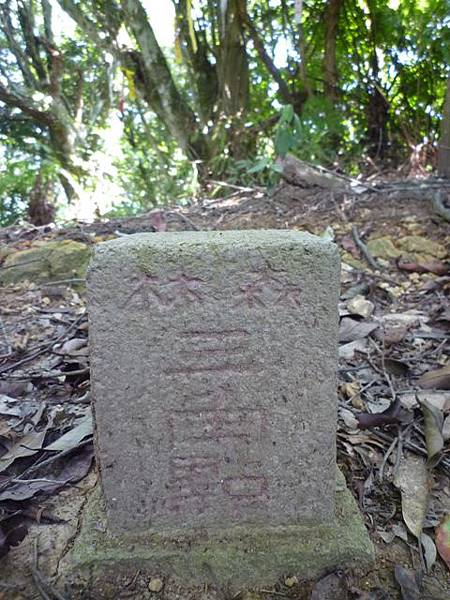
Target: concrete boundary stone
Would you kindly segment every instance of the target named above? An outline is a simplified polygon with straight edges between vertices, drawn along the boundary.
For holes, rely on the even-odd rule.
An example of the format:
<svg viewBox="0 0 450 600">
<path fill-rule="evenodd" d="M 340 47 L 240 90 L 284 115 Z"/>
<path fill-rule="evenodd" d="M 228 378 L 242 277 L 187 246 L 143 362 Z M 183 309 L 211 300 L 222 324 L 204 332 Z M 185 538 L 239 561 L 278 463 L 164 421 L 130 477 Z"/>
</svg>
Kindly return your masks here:
<svg viewBox="0 0 450 600">
<path fill-rule="evenodd" d="M 116 531 L 148 530 L 165 532 L 171 529 L 203 527 L 210 531 L 236 525 L 287 525 L 331 520 L 334 508 L 337 337 L 338 333 L 339 255 L 336 245 L 310 234 L 284 230 L 253 231 L 191 232 L 140 234 L 98 245 L 88 275 L 92 389 L 96 421 L 97 454 L 110 527 Z"/>
<path fill-rule="evenodd" d="M 120 582 L 131 579 L 137 570 L 149 578 L 156 574 L 165 580 L 172 580 L 182 587 L 204 583 L 224 588 L 233 593 L 243 590 L 263 588 L 273 585 L 287 575 L 295 575 L 300 579 L 318 577 L 333 570 L 355 568 L 363 572 L 373 566 L 375 558 L 374 550 L 355 500 L 346 487 L 343 475 L 338 471 L 337 476 L 335 517 L 332 522 L 311 526 L 265 527 L 239 527 L 210 534 L 200 531 L 171 534 L 114 535 L 108 530 L 104 502 L 99 485 L 89 497 L 81 518 L 81 526 L 72 548 L 61 563 L 59 571 L 61 579 L 74 598 L 104 600 L 115 597 Z"/>
<path fill-rule="evenodd" d="M 338 338 L 339 254 L 336 245 L 315 236 L 294 231 L 258 231 L 196 232 L 140 234 L 98 245 L 88 273 L 91 362 L 97 457 L 101 484 L 88 499 L 73 547 L 60 563 L 60 572 L 75 598 L 112 598 L 124 577 L 130 577 L 135 570 L 192 585 L 208 582 L 234 591 L 271 585 L 286 573 L 306 579 L 337 568 L 370 566 L 374 551 L 356 505 L 340 472 L 336 481 L 336 375 Z"/>
</svg>

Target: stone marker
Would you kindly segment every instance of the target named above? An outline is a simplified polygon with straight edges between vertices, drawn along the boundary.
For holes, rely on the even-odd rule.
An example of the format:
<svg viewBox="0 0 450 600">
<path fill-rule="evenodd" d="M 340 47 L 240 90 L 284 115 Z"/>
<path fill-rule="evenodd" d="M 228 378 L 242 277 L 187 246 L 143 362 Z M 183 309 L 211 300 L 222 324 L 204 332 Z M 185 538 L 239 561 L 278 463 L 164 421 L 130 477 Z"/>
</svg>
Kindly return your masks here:
<svg viewBox="0 0 450 600">
<path fill-rule="evenodd" d="M 90 502 L 84 529 L 74 550 L 75 563 L 95 565 L 124 565 L 140 559 L 144 565 L 198 580 L 211 568 L 219 581 L 245 585 L 262 584 L 288 571 L 307 577 L 332 566 L 371 561 L 372 551 L 357 511 L 342 483 L 337 491 L 335 450 L 337 337 L 338 331 L 339 258 L 336 245 L 313 236 L 292 231 L 211 232 L 139 234 L 98 245 L 88 277 L 93 392 L 102 494 Z"/>
</svg>

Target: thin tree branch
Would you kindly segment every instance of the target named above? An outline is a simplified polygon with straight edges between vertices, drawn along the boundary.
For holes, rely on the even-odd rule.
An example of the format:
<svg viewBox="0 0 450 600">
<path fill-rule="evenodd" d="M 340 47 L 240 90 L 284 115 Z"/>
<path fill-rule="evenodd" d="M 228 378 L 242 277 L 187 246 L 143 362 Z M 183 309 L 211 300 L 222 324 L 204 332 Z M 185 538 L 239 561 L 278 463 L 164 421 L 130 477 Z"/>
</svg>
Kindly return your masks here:
<svg viewBox="0 0 450 600">
<path fill-rule="evenodd" d="M 89 37 L 93 41 L 101 47 L 105 47 L 105 40 L 101 38 L 99 34 L 100 30 L 97 24 L 84 15 L 79 4 L 77 4 L 71 0 L 56 0 L 61 7 L 76 23 Z"/>
<path fill-rule="evenodd" d="M 10 85 L 9 89 L 0 82 L 0 100 L 9 106 L 15 107 L 21 109 L 26 114 L 34 119 L 42 125 L 49 126 L 53 123 L 53 120 L 47 112 L 41 110 L 35 106 L 30 99 L 22 94 L 19 94 L 17 91 L 13 92 L 11 91 L 12 87 Z"/>
<path fill-rule="evenodd" d="M 149 22 L 144 8 L 138 0 L 124 0 L 123 6 L 127 19 L 127 24 L 134 36 L 139 46 L 141 53 L 144 81 L 143 91 L 145 95 L 151 94 L 152 108 L 161 115 L 167 127 L 183 149 L 189 152 L 191 146 L 190 141 L 192 133 L 195 129 L 195 116 L 178 90 L 175 84 L 169 67 Z"/>
<path fill-rule="evenodd" d="M 293 104 L 293 97 L 286 83 L 283 79 L 279 71 L 275 65 L 274 62 L 267 52 L 256 28 L 251 21 L 250 17 L 246 13 L 245 18 L 245 24 L 249 32 L 251 38 L 262 61 L 278 86 L 280 94 L 286 104 Z"/>
<path fill-rule="evenodd" d="M 9 49 L 16 59 L 19 68 L 22 74 L 25 83 L 35 90 L 38 86 L 36 80 L 30 69 L 29 63 L 28 59 L 14 36 L 14 31 L 9 10 L 6 4 L 0 5 L 1 13 L 2 28 L 8 43 L 8 47 Z"/>
<path fill-rule="evenodd" d="M 44 64 L 41 59 L 36 41 L 34 30 L 35 25 L 32 5 L 31 3 L 20 2 L 18 9 L 19 20 L 25 44 L 26 52 L 27 57 L 31 58 L 31 61 L 40 81 L 46 84 L 47 78 L 47 73 Z"/>
<path fill-rule="evenodd" d="M 44 21 L 44 26 L 45 36 L 50 45 L 54 46 L 54 39 L 52 23 L 52 6 L 48 0 L 41 0 L 42 9 Z"/>
</svg>

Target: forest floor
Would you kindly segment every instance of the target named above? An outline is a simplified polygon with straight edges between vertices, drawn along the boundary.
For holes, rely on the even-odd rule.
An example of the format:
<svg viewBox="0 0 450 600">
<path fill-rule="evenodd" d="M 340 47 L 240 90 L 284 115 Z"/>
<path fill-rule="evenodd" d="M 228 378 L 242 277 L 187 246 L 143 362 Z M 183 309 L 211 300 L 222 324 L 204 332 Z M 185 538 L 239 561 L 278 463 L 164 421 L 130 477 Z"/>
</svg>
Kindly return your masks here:
<svg viewBox="0 0 450 600">
<path fill-rule="evenodd" d="M 435 183 L 405 181 L 355 193 L 284 184 L 269 194 L 262 189 L 221 187 L 221 196 L 198 201 L 187 208 L 169 207 L 138 217 L 91 224 L 73 223 L 60 228 L 20 226 L 0 230 L 0 245 L 4 257 L 45 241 L 72 239 L 89 245 L 120 235 L 153 230 L 290 228 L 333 237 L 342 251 L 342 272 L 339 380 L 338 462 L 359 505 L 377 552 L 376 566 L 370 573 L 346 572 L 327 573 L 317 582 L 303 582 L 286 574 L 273 588 L 253 594 L 229 595 L 226 590 L 209 588 L 183 590 L 170 581 L 144 580 L 139 571 L 131 573 L 111 598 L 267 599 L 436 600 L 450 598 L 450 360 L 449 254 L 450 224 L 433 210 L 429 194 Z M 47 283 L 26 282 L 0 287 L 0 558 L 0 599 L 72 598 L 56 579 L 59 562 L 74 541 L 84 501 L 98 478 L 93 461 L 85 292 L 81 281 Z"/>
</svg>

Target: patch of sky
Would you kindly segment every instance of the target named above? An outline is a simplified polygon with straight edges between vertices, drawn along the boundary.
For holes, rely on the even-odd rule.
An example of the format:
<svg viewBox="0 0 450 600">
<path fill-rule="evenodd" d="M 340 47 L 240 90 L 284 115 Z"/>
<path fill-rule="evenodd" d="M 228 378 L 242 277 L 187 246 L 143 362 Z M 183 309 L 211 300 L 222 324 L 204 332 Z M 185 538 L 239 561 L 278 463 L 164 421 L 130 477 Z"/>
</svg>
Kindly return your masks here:
<svg viewBox="0 0 450 600">
<path fill-rule="evenodd" d="M 288 63 L 288 58 L 293 52 L 293 48 L 291 42 L 287 38 L 279 38 L 276 44 L 274 54 L 274 63 L 277 68 L 281 69 L 286 67 Z"/>
</svg>

